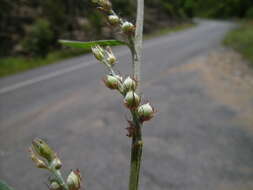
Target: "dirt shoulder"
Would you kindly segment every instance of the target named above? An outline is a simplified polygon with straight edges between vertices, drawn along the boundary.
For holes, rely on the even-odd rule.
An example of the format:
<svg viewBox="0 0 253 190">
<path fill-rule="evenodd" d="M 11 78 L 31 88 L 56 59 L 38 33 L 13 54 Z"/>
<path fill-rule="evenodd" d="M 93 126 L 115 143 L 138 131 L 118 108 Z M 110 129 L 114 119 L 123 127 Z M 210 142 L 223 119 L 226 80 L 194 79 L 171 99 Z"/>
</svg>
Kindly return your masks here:
<svg viewBox="0 0 253 190">
<path fill-rule="evenodd" d="M 253 69 L 245 59 L 238 53 L 232 50 L 228 49 L 219 49 L 221 50 L 209 53 L 209 55 L 193 59 L 190 64 L 186 64 L 172 69 L 168 72 L 183 72 L 196 71 L 200 74 L 201 78 L 206 86 L 206 90 L 210 96 L 221 103 L 229 106 L 236 110 L 239 114 L 235 120 L 240 120 L 246 124 L 253 133 L 253 126 L 252 128 L 253 118 L 253 104 L 252 100 L 253 94 Z"/>
</svg>

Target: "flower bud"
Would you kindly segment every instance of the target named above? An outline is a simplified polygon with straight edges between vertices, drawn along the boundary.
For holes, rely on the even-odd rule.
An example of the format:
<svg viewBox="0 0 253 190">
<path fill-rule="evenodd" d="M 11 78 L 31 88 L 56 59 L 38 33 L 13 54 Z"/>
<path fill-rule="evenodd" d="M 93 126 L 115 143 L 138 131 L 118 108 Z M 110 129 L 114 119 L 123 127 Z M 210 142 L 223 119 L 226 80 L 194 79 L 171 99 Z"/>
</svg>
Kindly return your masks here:
<svg viewBox="0 0 253 190">
<path fill-rule="evenodd" d="M 135 91 L 137 87 L 137 82 L 135 80 L 128 76 L 123 83 L 123 92 L 126 93 L 129 91 Z"/>
<path fill-rule="evenodd" d="M 40 156 L 44 158 L 49 162 L 51 162 L 56 156 L 55 152 L 42 140 L 38 138 L 37 138 L 32 141 L 32 146 L 35 152 Z"/>
<path fill-rule="evenodd" d="M 138 108 L 138 113 L 139 117 L 142 122 L 145 121 L 147 121 L 151 119 L 152 117 L 153 119 L 154 113 L 154 108 L 149 104 L 151 103 L 147 103 L 142 105 Z"/>
<path fill-rule="evenodd" d="M 108 18 L 110 24 L 115 25 L 119 23 L 120 21 L 119 17 L 116 15 L 109 15 Z"/>
<path fill-rule="evenodd" d="M 60 185 L 55 181 L 51 182 L 49 189 L 52 190 L 61 190 L 62 189 Z"/>
<path fill-rule="evenodd" d="M 121 81 L 119 76 L 117 76 L 107 75 L 103 80 L 104 84 L 110 89 L 119 89 L 121 85 Z"/>
<path fill-rule="evenodd" d="M 115 64 L 117 60 L 112 51 L 110 47 L 107 47 L 107 53 L 108 57 L 107 58 L 107 62 L 111 65 L 109 66 L 114 66 L 114 64 Z"/>
<path fill-rule="evenodd" d="M 48 169 L 48 168 L 44 161 L 40 160 L 35 154 L 32 149 L 32 148 L 29 149 L 30 155 L 30 156 L 33 162 L 35 163 L 36 167 L 41 168 Z"/>
<path fill-rule="evenodd" d="M 57 157 L 52 161 L 51 166 L 51 167 L 57 170 L 61 168 L 62 166 L 61 160 Z"/>
<path fill-rule="evenodd" d="M 67 178 L 67 185 L 69 189 L 70 190 L 79 190 L 81 186 L 81 178 L 80 171 L 78 170 L 74 171 L 71 171 L 71 172 Z"/>
<path fill-rule="evenodd" d="M 127 34 L 132 34 L 135 30 L 135 26 L 131 23 L 127 21 L 123 23 L 122 27 L 122 31 Z"/>
<path fill-rule="evenodd" d="M 100 7 L 107 11 L 109 11 L 112 7 L 111 2 L 108 0 L 92 0 L 92 2 L 98 4 L 100 6 L 102 6 Z"/>
<path fill-rule="evenodd" d="M 103 48 L 101 46 L 97 45 L 91 48 L 93 54 L 97 60 L 102 61 L 105 57 L 105 52 Z"/>
<path fill-rule="evenodd" d="M 130 109 L 134 109 L 138 107 L 140 103 L 141 99 L 134 91 L 129 91 L 125 96 L 124 101 L 125 105 Z"/>
</svg>

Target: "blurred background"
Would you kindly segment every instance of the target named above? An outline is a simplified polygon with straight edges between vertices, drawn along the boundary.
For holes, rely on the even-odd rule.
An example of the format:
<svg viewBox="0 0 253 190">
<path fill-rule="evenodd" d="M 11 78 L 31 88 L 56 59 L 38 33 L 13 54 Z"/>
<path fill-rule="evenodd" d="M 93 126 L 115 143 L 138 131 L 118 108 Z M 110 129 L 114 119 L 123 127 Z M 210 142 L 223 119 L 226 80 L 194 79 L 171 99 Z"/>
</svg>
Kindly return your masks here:
<svg viewBox="0 0 253 190">
<path fill-rule="evenodd" d="M 143 162 L 141 174 L 140 190 L 253 190 L 253 100 L 253 0 L 145 0 L 145 14 L 143 59 L 141 89 L 144 101 L 150 101 L 158 111 L 154 119 L 143 127 L 144 140 Z M 56 41 L 60 39 L 87 41 L 91 40 L 121 38 L 119 31 L 110 27 L 103 16 L 89 0 L 0 0 L 0 179 L 5 181 L 17 190 L 47 190 L 48 173 L 36 168 L 28 156 L 27 149 L 35 137 L 41 137 L 55 149 L 63 163 L 63 174 L 65 178 L 71 169 L 79 168 L 84 177 L 84 187 L 88 190 L 102 190 L 127 189 L 129 171 L 130 141 L 126 134 L 128 111 L 123 107 L 122 97 L 101 85 L 99 81 L 107 72 L 86 50 L 65 48 Z M 112 0 L 114 11 L 127 20 L 135 23 L 136 0 Z M 119 61 L 116 65 L 116 71 L 124 76 L 129 75 L 131 70 L 129 50 L 125 47 L 116 47 L 112 49 Z"/>
<path fill-rule="evenodd" d="M 106 38 L 112 38 L 114 34 L 111 29 L 105 26 L 105 20 L 99 12 L 94 10 L 94 6 L 87 0 L 13 0 L 1 0 L 0 27 L 0 57 L 15 56 L 37 56 L 46 57 L 49 52 L 61 49 L 60 45 L 56 41 L 61 38 L 86 41 L 90 40 Z M 253 18 L 253 9 L 251 0 L 208 0 L 204 1 L 198 0 L 146 0 L 145 5 L 145 20 L 144 33 L 150 33 L 165 27 L 172 27 L 187 22 L 194 17 L 217 18 L 222 19 L 249 18 Z M 113 6 L 115 10 L 118 10 L 119 14 L 133 22 L 136 8 L 134 0 L 124 1 L 126 0 L 113 0 Z"/>
</svg>

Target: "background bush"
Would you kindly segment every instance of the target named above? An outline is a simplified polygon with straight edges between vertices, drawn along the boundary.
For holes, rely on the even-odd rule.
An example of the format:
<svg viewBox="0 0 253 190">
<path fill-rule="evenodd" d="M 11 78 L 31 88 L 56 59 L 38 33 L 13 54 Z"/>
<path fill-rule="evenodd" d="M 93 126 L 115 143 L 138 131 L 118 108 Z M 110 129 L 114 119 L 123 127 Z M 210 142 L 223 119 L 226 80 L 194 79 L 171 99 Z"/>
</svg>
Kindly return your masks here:
<svg viewBox="0 0 253 190">
<path fill-rule="evenodd" d="M 41 20 L 37 20 L 32 26 L 30 31 L 27 35 L 23 42 L 23 46 L 26 52 L 30 54 L 35 56 L 44 57 L 49 53 L 50 49 L 52 43 L 54 38 L 53 33 L 50 27 L 50 25 L 48 21 L 43 19 L 39 19 Z"/>
<path fill-rule="evenodd" d="M 25 50 L 29 49 L 35 55 L 45 55 L 47 51 L 44 47 L 48 45 L 52 48 L 58 49 L 57 40 L 60 38 L 64 38 L 76 40 L 92 40 L 104 38 L 111 38 L 113 34 L 104 25 L 105 20 L 98 11 L 94 11 L 94 7 L 89 0 L 5 0 L 1 0 L 0 25 L 0 56 L 16 55 L 24 51 L 19 44 L 25 40 L 27 44 Z M 252 18 L 253 0 L 194 0 L 146 0 L 145 11 L 146 10 L 144 32 L 148 33 L 163 27 L 176 25 L 188 20 L 188 18 L 197 17 L 226 18 L 241 18 L 246 16 Z M 136 7 L 135 0 L 112 0 L 114 9 L 118 11 L 120 15 L 126 16 L 129 20 L 134 22 L 134 18 Z M 35 39 L 43 39 L 43 33 L 36 30 L 46 30 L 47 36 L 44 45 L 33 41 L 27 37 L 31 34 L 30 28 L 38 28 L 32 32 Z M 44 18 L 44 24 L 39 22 L 40 18 Z M 33 46 L 33 48 L 28 48 L 28 46 Z M 41 47 L 42 53 L 39 53 Z M 39 26 L 39 23 L 44 26 Z M 38 36 L 40 33 L 42 36 Z"/>
<path fill-rule="evenodd" d="M 253 19 L 253 7 L 251 7 L 251 8 L 247 10 L 246 17 L 252 19 Z"/>
</svg>

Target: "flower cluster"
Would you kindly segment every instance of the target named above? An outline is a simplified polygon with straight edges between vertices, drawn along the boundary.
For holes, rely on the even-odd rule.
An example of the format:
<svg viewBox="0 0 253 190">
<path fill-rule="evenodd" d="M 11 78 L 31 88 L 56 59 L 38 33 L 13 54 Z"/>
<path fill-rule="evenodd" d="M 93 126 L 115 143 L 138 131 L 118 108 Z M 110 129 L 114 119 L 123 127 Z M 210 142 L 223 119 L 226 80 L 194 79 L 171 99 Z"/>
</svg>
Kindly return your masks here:
<svg viewBox="0 0 253 190">
<path fill-rule="evenodd" d="M 124 79 L 123 78 L 123 77 L 118 74 L 114 73 L 113 67 L 115 66 L 116 60 L 115 56 L 110 48 L 106 47 L 107 48 L 104 48 L 98 45 L 94 47 L 92 47 L 92 52 L 95 57 L 99 62 L 107 67 L 110 73 L 103 78 L 103 81 L 106 87 L 110 88 L 108 89 L 116 90 L 122 94 L 124 98 L 123 99 L 124 105 L 129 109 L 131 113 L 135 113 L 137 116 L 139 121 L 142 123 L 149 120 L 153 117 L 155 112 L 153 107 L 152 107 L 150 103 L 146 103 L 141 105 L 141 97 L 136 91 L 138 86 L 138 82 L 134 77 L 128 76 Z M 132 123 L 131 130 L 132 128 L 133 130 L 134 126 Z"/>
<path fill-rule="evenodd" d="M 142 123 L 149 120 L 153 117 L 155 112 L 153 107 L 149 103 L 141 104 L 141 96 L 137 93 L 138 81 L 133 77 L 127 76 L 124 80 L 121 75 L 114 72 L 113 68 L 117 60 L 112 51 L 110 47 L 102 47 L 98 45 L 91 48 L 93 54 L 97 60 L 108 68 L 109 72 L 103 79 L 105 86 L 112 90 L 116 90 L 122 94 L 123 98 L 124 105 L 129 109 L 133 117 L 133 121 L 129 121 L 129 125 L 130 125 L 127 129 L 129 133 L 128 136 L 132 137 L 139 126 L 137 128 L 138 123 Z M 106 17 L 109 23 L 114 27 L 120 27 L 122 33 L 127 36 L 128 43 L 132 53 L 135 53 L 135 45 L 133 42 L 134 37 L 133 36 L 135 32 L 135 27 L 130 21 L 125 21 L 118 16 L 112 9 L 112 5 L 109 0 L 92 0 L 92 2 L 96 4 L 98 9 L 102 11 Z"/>
<path fill-rule="evenodd" d="M 115 27 L 118 26 L 121 28 L 122 32 L 128 36 L 129 36 L 133 35 L 135 31 L 135 27 L 131 22 L 125 21 L 122 19 L 113 11 L 111 2 L 108 0 L 92 0 L 93 3 L 97 4 L 98 7 L 97 8 L 103 12 L 106 16 L 107 19 L 109 23 L 110 24 Z"/>
<path fill-rule="evenodd" d="M 42 140 L 38 138 L 37 138 L 33 140 L 32 145 L 29 149 L 30 155 L 30 156 L 32 160 L 38 168 L 42 168 L 47 170 L 51 172 L 53 174 L 51 178 L 50 179 L 49 189 L 52 190 L 80 190 L 81 186 L 81 179 L 80 170 L 72 171 L 71 172 L 67 178 L 66 183 L 65 182 L 62 177 L 60 171 L 62 165 L 61 161 L 55 152 L 49 146 L 49 145 Z"/>
</svg>

